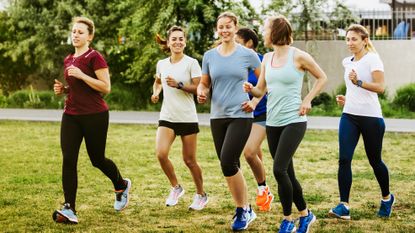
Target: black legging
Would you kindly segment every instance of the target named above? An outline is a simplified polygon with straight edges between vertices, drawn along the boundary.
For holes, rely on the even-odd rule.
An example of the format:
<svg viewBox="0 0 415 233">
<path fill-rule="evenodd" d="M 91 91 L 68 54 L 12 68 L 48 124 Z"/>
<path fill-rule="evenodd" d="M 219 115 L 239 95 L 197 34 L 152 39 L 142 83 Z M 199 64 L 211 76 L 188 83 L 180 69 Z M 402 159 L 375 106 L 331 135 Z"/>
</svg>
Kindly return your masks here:
<svg viewBox="0 0 415 233">
<path fill-rule="evenodd" d="M 273 168 L 273 172 L 278 184 L 278 192 L 281 204 L 282 204 L 284 217 L 291 215 L 292 209 L 292 202 L 294 202 L 298 210 L 301 211 L 306 209 L 306 204 L 303 195 L 301 186 L 297 180 L 295 175 L 292 157 L 293 157 L 295 152 L 304 136 L 307 124 L 306 122 L 301 122 L 297 123 L 293 123 L 285 126 L 279 127 L 266 126 L 266 133 L 270 152 L 274 160 Z"/>
<path fill-rule="evenodd" d="M 84 137 L 88 154 L 93 166 L 99 168 L 113 183 L 115 190 L 121 190 L 126 188 L 122 177 L 116 165 L 110 160 L 105 157 L 105 150 L 109 117 L 109 113 L 107 111 L 101 113 L 86 115 L 73 115 L 63 114 L 61 125 L 61 147 L 63 156 L 62 175 L 62 181 L 65 200 L 65 203 L 69 203 L 74 210 L 75 208 L 76 195 L 78 179 L 77 178 L 77 164 L 80 146 Z"/>
<path fill-rule="evenodd" d="M 252 126 L 253 118 L 227 118 L 223 119 L 211 119 L 211 130 L 214 142 L 217 155 L 220 160 L 221 168 L 223 173 L 225 177 L 230 177 L 234 175 L 239 171 L 240 163 L 240 157 L 243 150 L 248 139 Z"/>
</svg>

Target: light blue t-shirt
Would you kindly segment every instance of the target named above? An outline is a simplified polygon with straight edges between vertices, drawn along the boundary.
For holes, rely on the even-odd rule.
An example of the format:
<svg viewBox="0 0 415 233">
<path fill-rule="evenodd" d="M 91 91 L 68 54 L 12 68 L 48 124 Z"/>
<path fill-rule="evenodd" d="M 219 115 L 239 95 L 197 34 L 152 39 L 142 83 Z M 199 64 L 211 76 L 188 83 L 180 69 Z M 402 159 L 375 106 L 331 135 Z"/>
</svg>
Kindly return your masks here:
<svg viewBox="0 0 415 233">
<path fill-rule="evenodd" d="M 295 48 L 291 47 L 289 51 L 287 61 L 285 65 L 279 68 L 271 67 L 272 59 L 269 59 L 265 65 L 265 78 L 267 85 L 268 92 L 267 107 L 267 116 L 266 125 L 275 127 L 284 126 L 292 123 L 303 122 L 307 121 L 306 116 L 300 116 L 299 112 L 302 101 L 301 98 L 301 92 L 304 74 L 304 72 L 297 69 L 294 63 L 294 54 Z"/>
<path fill-rule="evenodd" d="M 211 98 L 211 119 L 230 118 L 253 118 L 253 114 L 242 111 L 241 104 L 245 101 L 249 101 L 249 95 L 243 91 L 243 83 L 248 79 L 248 71 L 255 69 L 261 65 L 258 55 L 252 50 L 244 47 L 238 44 L 234 52 L 227 56 L 222 56 L 216 47 L 204 53 L 202 65 L 202 74 L 209 75 L 211 82 L 212 89 Z"/>
</svg>

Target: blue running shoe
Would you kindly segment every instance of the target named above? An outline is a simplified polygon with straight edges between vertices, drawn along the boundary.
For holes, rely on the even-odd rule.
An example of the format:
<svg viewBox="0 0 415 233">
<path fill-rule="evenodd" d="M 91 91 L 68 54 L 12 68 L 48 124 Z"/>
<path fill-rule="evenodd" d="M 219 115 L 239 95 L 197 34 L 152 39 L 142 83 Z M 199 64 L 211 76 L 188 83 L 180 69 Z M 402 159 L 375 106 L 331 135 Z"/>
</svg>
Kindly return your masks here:
<svg viewBox="0 0 415 233">
<path fill-rule="evenodd" d="M 294 221 L 291 221 L 284 219 L 281 223 L 279 230 L 279 233 L 291 233 L 296 231 L 296 227 L 295 226 Z"/>
<path fill-rule="evenodd" d="M 378 212 L 378 216 L 381 217 L 390 217 L 392 212 L 392 207 L 395 202 L 395 198 L 393 194 L 390 194 L 390 200 L 388 201 L 381 200 L 381 203 L 380 208 Z"/>
<path fill-rule="evenodd" d="M 67 223 L 76 224 L 78 223 L 78 219 L 75 213 L 70 206 L 70 204 L 69 203 L 65 203 L 62 208 L 61 210 L 56 210 L 53 214 L 52 216 L 54 221 L 58 223 Z"/>
<path fill-rule="evenodd" d="M 231 227 L 233 231 L 239 231 L 247 229 L 249 225 L 256 217 L 256 215 L 250 205 L 248 210 L 246 210 L 241 207 L 236 208 L 236 212 L 233 218 L 233 222 Z"/>
<path fill-rule="evenodd" d="M 117 211 L 121 211 L 127 207 L 129 202 L 129 192 L 131 188 L 131 180 L 127 178 L 123 180 L 127 183 L 127 186 L 125 190 L 115 191 L 115 196 L 114 209 Z"/>
<path fill-rule="evenodd" d="M 312 224 L 316 221 L 316 218 L 314 214 L 309 210 L 308 211 L 308 215 L 303 217 L 300 217 L 299 222 L 299 226 L 296 232 L 299 233 L 308 233 L 311 225 Z"/>
<path fill-rule="evenodd" d="M 350 220 L 350 211 L 343 203 L 339 203 L 335 208 L 332 208 L 329 212 L 329 217 L 339 218 L 342 219 L 346 220 Z"/>
</svg>

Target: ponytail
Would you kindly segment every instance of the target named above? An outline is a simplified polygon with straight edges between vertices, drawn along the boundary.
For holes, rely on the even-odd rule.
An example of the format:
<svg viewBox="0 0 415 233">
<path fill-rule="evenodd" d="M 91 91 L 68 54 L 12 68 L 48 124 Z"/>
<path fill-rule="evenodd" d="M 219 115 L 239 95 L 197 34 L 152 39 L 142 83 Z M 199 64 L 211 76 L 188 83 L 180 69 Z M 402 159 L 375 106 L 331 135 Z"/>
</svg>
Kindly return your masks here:
<svg viewBox="0 0 415 233">
<path fill-rule="evenodd" d="M 157 44 L 159 44 L 162 51 L 167 53 L 168 51 L 169 53 L 170 49 L 167 45 L 167 40 L 162 38 L 161 37 L 159 34 L 156 34 L 155 39 Z"/>
<path fill-rule="evenodd" d="M 353 31 L 361 35 L 362 39 L 363 40 L 367 38 L 368 43 L 366 44 L 365 49 L 370 52 L 377 53 L 377 52 L 372 42 L 371 42 L 368 30 L 363 26 L 358 24 L 353 24 L 351 25 L 350 25 L 346 32 Z"/>
<path fill-rule="evenodd" d="M 179 26 L 172 26 L 167 32 L 167 37 L 168 38 L 164 39 L 158 34 L 157 33 L 155 37 L 156 43 L 158 43 L 159 44 L 162 50 L 162 51 L 167 53 L 170 52 L 170 48 L 167 46 L 167 42 L 170 37 L 171 33 L 175 31 L 179 31 L 183 32 L 184 36 L 185 37 L 186 37 L 186 33 L 185 33 L 184 29 Z"/>
</svg>

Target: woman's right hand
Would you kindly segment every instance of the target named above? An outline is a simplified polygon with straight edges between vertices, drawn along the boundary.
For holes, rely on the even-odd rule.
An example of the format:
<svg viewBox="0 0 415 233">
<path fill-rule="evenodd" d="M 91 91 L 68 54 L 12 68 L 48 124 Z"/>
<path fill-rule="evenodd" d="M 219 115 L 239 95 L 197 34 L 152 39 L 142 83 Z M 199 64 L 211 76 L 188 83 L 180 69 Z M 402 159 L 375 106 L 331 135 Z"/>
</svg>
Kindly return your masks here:
<svg viewBox="0 0 415 233">
<path fill-rule="evenodd" d="M 153 94 L 151 97 L 152 104 L 153 102 L 154 104 L 158 102 L 159 100 L 159 95 L 157 95 Z"/>
<path fill-rule="evenodd" d="M 339 106 L 344 106 L 346 99 L 344 95 L 336 95 L 336 101 Z"/>
<path fill-rule="evenodd" d="M 244 92 L 248 93 L 252 91 L 253 87 L 253 86 L 252 84 L 248 82 L 244 82 L 243 84 L 243 88 Z"/>
<path fill-rule="evenodd" d="M 56 79 L 53 81 L 55 82 L 53 87 L 55 95 L 59 95 L 64 94 L 64 88 L 65 90 L 63 83 L 59 81 Z"/>
</svg>

